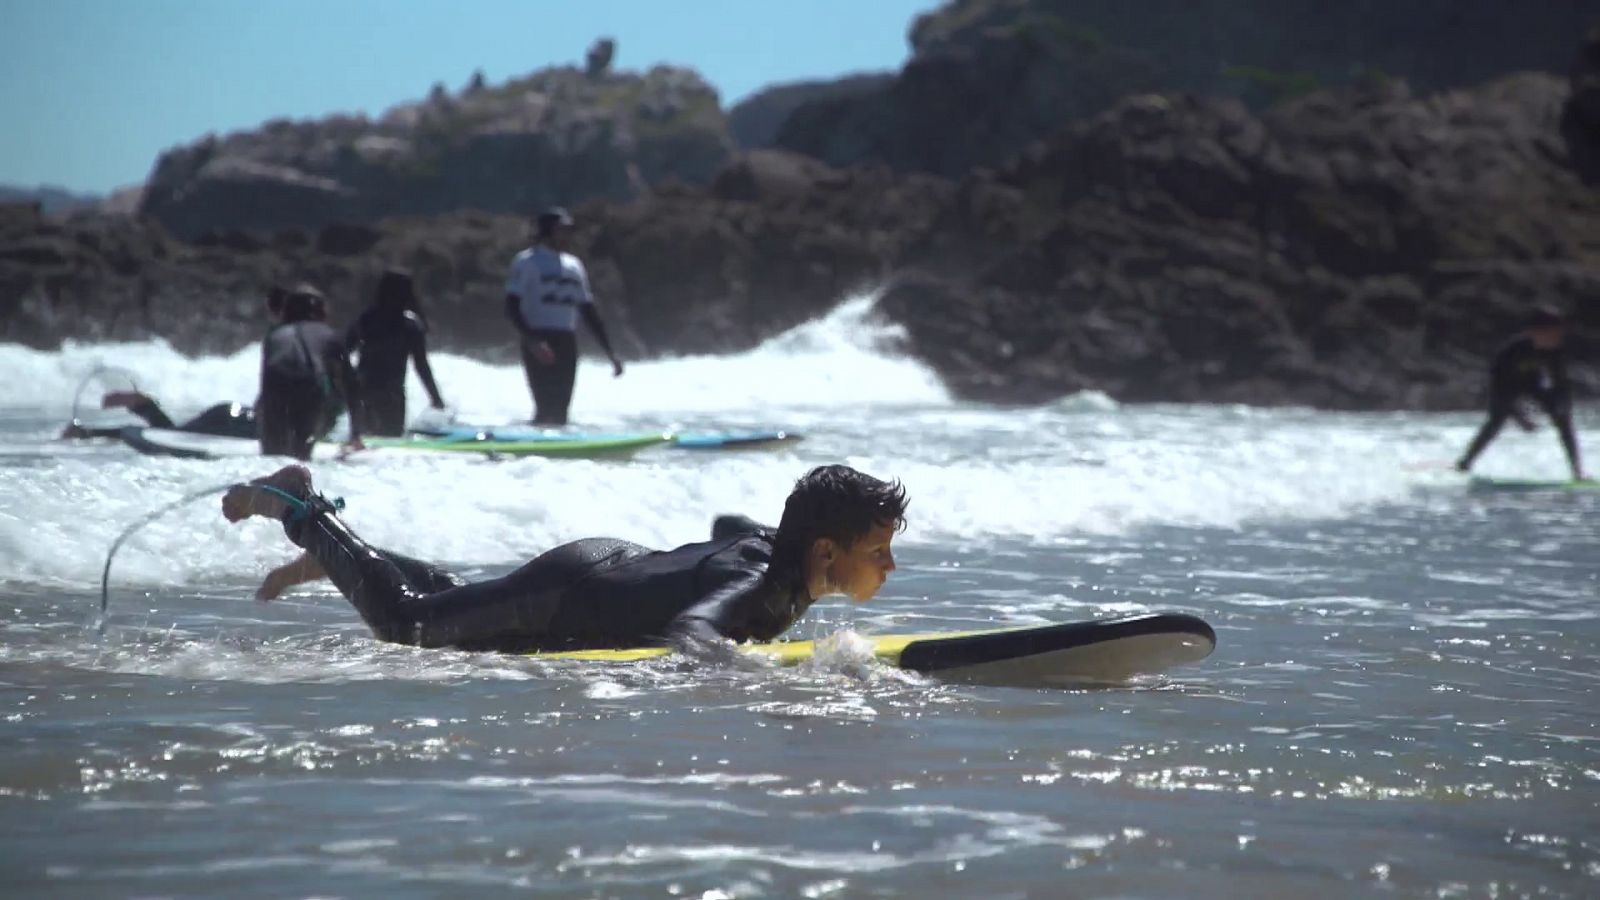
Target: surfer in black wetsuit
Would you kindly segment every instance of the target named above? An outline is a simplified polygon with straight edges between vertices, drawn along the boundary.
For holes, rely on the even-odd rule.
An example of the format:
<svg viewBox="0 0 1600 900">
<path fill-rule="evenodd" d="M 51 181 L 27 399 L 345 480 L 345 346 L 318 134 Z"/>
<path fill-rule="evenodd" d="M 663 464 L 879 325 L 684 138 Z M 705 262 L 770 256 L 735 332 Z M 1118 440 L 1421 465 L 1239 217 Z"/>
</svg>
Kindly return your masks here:
<svg viewBox="0 0 1600 900">
<path fill-rule="evenodd" d="M 109 392 L 102 397 L 101 405 L 102 409 L 123 408 L 146 422 L 150 427 L 183 431 L 192 433 L 227 437 L 252 438 L 256 436 L 256 424 L 252 407 L 236 403 L 217 403 L 180 425 L 175 423 L 154 399 L 137 390 Z M 119 437 L 123 427 L 89 427 L 75 419 L 61 433 L 61 439 Z"/>
<path fill-rule="evenodd" d="M 285 455 L 308 460 L 315 441 L 327 433 L 337 416 L 339 399 L 352 410 L 349 449 L 361 449 L 359 390 L 341 337 L 326 322 L 326 300 L 318 290 L 306 284 L 289 291 L 281 305 L 281 321 L 263 339 L 260 391 L 255 408 L 262 455 Z"/>
<path fill-rule="evenodd" d="M 346 527 L 328 502 L 314 493 L 309 471 L 292 465 L 270 476 L 229 490 L 222 503 L 224 517 L 234 522 L 255 514 L 281 519 L 289 539 L 308 552 L 305 575 L 327 574 L 380 639 L 419 646 L 514 652 L 665 645 L 714 650 L 723 641 L 771 641 L 795 623 L 818 597 L 841 592 L 861 603 L 873 597 L 895 566 L 890 542 L 904 524 L 905 489 L 844 466 L 820 467 L 800 479 L 788 498 L 780 525 L 659 552 L 615 538 L 590 538 L 558 546 L 503 577 L 469 584 L 432 567 L 369 546 Z"/>
<path fill-rule="evenodd" d="M 566 425 L 574 384 L 578 354 L 575 328 L 580 315 L 612 363 L 615 377 L 623 374 L 624 366 L 612 349 L 607 331 L 594 303 L 585 267 L 576 256 L 565 251 L 567 233 L 574 221 L 564 208 L 552 208 L 537 217 L 535 245 L 520 252 L 513 260 L 506 288 L 505 309 L 522 338 L 522 360 L 536 410 L 531 424 Z"/>
<path fill-rule="evenodd" d="M 1526 330 L 1503 346 L 1494 357 L 1490 371 L 1488 418 L 1456 465 L 1459 471 L 1468 472 L 1481 453 L 1497 435 L 1508 418 L 1515 419 L 1524 430 L 1533 430 L 1534 424 L 1519 404 L 1525 398 L 1531 399 L 1543 409 L 1557 429 L 1575 481 L 1585 479 L 1572 418 L 1572 397 L 1562 352 L 1565 336 L 1565 321 L 1559 313 L 1549 308 L 1540 308 L 1531 316 Z"/>
<path fill-rule="evenodd" d="M 383 273 L 377 287 L 374 301 L 349 328 L 346 335 L 346 349 L 359 353 L 357 371 L 364 414 L 363 431 L 369 435 L 402 436 L 407 422 L 405 387 L 408 360 L 413 362 L 434 409 L 443 409 L 445 405 L 434 379 L 426 349 L 427 321 L 422 315 L 412 276 L 407 272 L 391 269 Z"/>
</svg>

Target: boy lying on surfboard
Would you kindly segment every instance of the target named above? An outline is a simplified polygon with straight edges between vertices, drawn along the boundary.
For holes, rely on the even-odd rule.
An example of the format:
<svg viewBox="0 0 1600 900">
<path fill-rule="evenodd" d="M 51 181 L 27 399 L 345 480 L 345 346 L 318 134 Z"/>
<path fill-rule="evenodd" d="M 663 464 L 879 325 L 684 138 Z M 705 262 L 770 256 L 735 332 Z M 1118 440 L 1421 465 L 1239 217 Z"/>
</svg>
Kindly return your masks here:
<svg viewBox="0 0 1600 900">
<path fill-rule="evenodd" d="M 839 592 L 861 603 L 873 598 L 895 566 L 890 543 L 905 522 L 906 492 L 898 482 L 885 482 L 843 465 L 814 468 L 794 485 L 776 532 L 757 528 L 662 552 L 613 538 L 587 538 L 556 547 L 507 575 L 471 584 L 435 566 L 367 545 L 341 521 L 333 504 L 315 492 L 309 470 L 293 464 L 263 478 L 231 488 L 222 500 L 223 515 L 232 523 L 258 515 L 280 520 L 289 539 L 307 552 L 287 581 L 329 577 L 379 639 L 418 646 L 514 652 L 670 645 L 705 651 L 733 642 L 771 641 L 795 623 L 818 597 Z"/>
</svg>

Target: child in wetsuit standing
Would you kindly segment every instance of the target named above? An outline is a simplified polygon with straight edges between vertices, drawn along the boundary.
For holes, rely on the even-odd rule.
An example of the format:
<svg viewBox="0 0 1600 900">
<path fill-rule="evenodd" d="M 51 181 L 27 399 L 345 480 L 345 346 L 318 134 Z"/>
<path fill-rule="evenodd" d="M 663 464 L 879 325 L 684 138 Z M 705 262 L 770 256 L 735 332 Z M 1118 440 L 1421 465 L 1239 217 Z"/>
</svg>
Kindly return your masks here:
<svg viewBox="0 0 1600 900">
<path fill-rule="evenodd" d="M 359 354 L 357 369 L 364 415 L 363 432 L 369 435 L 402 436 L 407 424 L 405 386 L 408 361 L 413 362 L 434 409 L 442 409 L 445 405 L 433 376 L 426 349 L 427 323 L 421 312 L 413 278 L 408 272 L 393 269 L 383 272 L 373 302 L 350 327 L 346 336 L 346 348 Z"/>
<path fill-rule="evenodd" d="M 1477 458 L 1498 434 L 1508 418 L 1514 418 L 1523 429 L 1533 430 L 1533 423 L 1518 405 L 1523 398 L 1531 399 L 1543 409 L 1558 431 L 1574 480 L 1586 480 L 1572 419 L 1572 399 L 1562 351 L 1565 340 L 1565 321 L 1559 313 L 1549 308 L 1540 308 L 1531 316 L 1524 332 L 1504 345 L 1491 363 L 1488 418 L 1456 465 L 1459 471 L 1468 472 Z"/>
<path fill-rule="evenodd" d="M 257 433 L 263 455 L 283 455 L 309 461 L 314 443 L 329 431 L 337 414 L 337 402 L 340 398 L 351 411 L 350 449 L 361 449 L 360 412 L 361 407 L 355 375 L 341 338 L 327 322 L 326 299 L 311 285 L 301 285 L 288 293 L 281 305 L 281 321 L 263 338 L 260 389 L 256 407 Z"/>
</svg>

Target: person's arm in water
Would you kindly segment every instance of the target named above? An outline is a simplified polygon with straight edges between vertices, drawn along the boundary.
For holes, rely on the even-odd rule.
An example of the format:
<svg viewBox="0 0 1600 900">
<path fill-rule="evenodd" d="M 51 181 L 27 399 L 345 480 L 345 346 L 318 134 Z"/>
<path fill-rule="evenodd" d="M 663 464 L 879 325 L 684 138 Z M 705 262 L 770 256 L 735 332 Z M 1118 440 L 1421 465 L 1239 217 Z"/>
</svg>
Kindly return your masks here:
<svg viewBox="0 0 1600 900">
<path fill-rule="evenodd" d="M 426 342 L 426 324 L 412 313 L 406 313 L 410 338 L 412 359 L 418 374 L 429 396 L 433 409 L 443 409 L 445 405 L 433 375 L 427 353 Z"/>
<path fill-rule="evenodd" d="M 291 587 L 323 579 L 327 577 L 320 564 L 308 553 L 303 552 L 299 557 L 288 563 L 271 570 L 264 579 L 255 596 L 258 601 L 267 602 L 275 599 Z"/>
<path fill-rule="evenodd" d="M 361 411 L 361 397 L 359 383 L 348 353 L 340 346 L 335 346 L 332 358 L 327 361 L 329 374 L 339 395 L 343 398 L 348 409 L 350 426 L 350 436 L 345 448 L 352 451 L 364 449 L 365 445 L 360 431 Z"/>
<path fill-rule="evenodd" d="M 614 377 L 622 376 L 624 370 L 623 365 L 613 350 L 605 325 L 593 301 L 593 293 L 587 275 L 586 267 L 575 257 L 571 257 L 581 292 L 581 302 L 579 308 L 583 320 L 612 363 Z"/>
<path fill-rule="evenodd" d="M 623 364 L 618 358 L 612 348 L 604 323 L 597 310 L 592 303 L 585 303 L 580 307 L 582 318 L 613 365 L 614 376 L 622 376 L 624 369 Z"/>
<path fill-rule="evenodd" d="M 678 615 L 669 626 L 667 638 L 680 651 L 717 665 L 754 665 L 753 658 L 737 651 L 736 645 L 749 637 L 744 624 L 743 603 L 760 601 L 749 596 L 762 588 L 763 572 L 752 570 L 723 585 L 696 604 Z"/>
</svg>

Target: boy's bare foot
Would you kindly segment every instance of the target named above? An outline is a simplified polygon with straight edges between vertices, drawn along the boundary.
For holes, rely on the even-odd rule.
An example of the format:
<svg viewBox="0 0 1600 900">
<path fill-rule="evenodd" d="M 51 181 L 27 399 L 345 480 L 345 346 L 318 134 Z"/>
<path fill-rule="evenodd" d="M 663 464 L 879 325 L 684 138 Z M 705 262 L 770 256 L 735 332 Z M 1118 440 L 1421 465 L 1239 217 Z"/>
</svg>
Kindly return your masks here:
<svg viewBox="0 0 1600 900">
<path fill-rule="evenodd" d="M 280 491 L 299 500 L 304 500 L 312 496 L 312 475 L 306 467 L 297 464 L 287 466 L 267 476 L 230 488 L 222 498 L 222 513 L 229 522 L 237 522 L 252 516 L 279 518 L 291 507 L 289 501 L 265 487 Z"/>
</svg>

